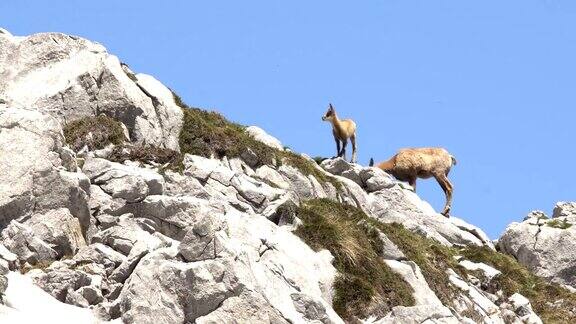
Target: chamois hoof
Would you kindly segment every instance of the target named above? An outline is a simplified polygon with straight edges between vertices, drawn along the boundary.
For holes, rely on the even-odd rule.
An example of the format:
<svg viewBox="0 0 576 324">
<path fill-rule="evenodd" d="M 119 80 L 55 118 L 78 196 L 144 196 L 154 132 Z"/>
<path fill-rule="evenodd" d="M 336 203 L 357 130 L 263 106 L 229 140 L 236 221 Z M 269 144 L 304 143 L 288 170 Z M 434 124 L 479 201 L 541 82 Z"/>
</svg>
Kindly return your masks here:
<svg viewBox="0 0 576 324">
<path fill-rule="evenodd" d="M 443 211 L 441 214 L 447 218 L 450 218 L 450 214 L 448 213 L 450 213 L 450 209 L 446 209 L 448 210 Z"/>
</svg>

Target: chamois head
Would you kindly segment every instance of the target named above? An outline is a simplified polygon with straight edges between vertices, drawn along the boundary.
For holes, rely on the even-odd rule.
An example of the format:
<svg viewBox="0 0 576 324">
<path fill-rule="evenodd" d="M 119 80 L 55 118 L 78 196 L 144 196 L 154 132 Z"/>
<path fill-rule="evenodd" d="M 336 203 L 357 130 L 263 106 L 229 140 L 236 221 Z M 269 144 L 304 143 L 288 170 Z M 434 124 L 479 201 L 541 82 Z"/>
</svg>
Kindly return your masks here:
<svg viewBox="0 0 576 324">
<path fill-rule="evenodd" d="M 327 111 L 323 117 L 322 118 L 323 121 L 332 121 L 335 116 L 336 116 L 336 112 L 334 108 L 331 103 L 330 103 Z"/>
</svg>

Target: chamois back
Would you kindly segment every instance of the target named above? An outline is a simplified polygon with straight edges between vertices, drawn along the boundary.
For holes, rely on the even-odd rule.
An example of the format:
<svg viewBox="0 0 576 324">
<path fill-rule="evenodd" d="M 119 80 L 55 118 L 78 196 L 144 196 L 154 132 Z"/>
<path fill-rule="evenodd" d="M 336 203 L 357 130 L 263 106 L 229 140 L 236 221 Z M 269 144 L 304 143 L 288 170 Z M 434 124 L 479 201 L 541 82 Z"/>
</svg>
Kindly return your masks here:
<svg viewBox="0 0 576 324">
<path fill-rule="evenodd" d="M 400 150 L 395 156 L 394 171 L 396 173 L 410 175 L 414 175 L 423 178 L 431 177 L 436 174 L 447 174 L 454 164 L 453 161 L 455 161 L 448 151 L 442 148 L 409 148 Z"/>
<path fill-rule="evenodd" d="M 447 177 L 452 166 L 456 165 L 456 159 L 446 150 L 442 148 L 410 148 L 406 149 L 402 149 L 388 161 L 383 162 L 378 165 L 379 168 L 391 174 L 398 179 L 402 181 L 407 181 L 415 190 L 417 178 L 427 179 L 433 176 L 439 183 L 446 195 L 446 203 L 442 214 L 448 217 L 451 207 L 453 187 Z M 370 161 L 372 166 L 373 160 Z"/>
</svg>

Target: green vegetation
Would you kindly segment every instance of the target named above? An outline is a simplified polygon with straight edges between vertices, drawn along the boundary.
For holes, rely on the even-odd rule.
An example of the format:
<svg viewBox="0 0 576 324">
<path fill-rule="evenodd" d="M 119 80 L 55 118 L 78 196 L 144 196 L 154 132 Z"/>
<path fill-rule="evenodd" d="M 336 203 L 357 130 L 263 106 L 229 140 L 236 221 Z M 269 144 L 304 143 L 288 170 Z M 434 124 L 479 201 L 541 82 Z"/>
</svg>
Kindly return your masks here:
<svg viewBox="0 0 576 324">
<path fill-rule="evenodd" d="M 523 266 L 510 256 L 493 251 L 487 248 L 473 247 L 468 247 L 461 251 L 462 255 L 471 261 L 485 263 L 501 271 L 502 274 L 494 278 L 488 290 L 493 293 L 502 290 L 507 298 L 516 293 L 520 293 L 531 301 L 532 307 L 545 323 L 576 323 L 576 294 L 574 294 L 556 284 L 549 283 L 531 273 Z"/>
<path fill-rule="evenodd" d="M 114 148 L 111 154 L 108 158 L 111 161 L 122 163 L 127 160 L 133 161 L 137 161 L 148 164 L 153 163 L 161 165 L 168 169 L 179 171 L 183 171 L 182 155 L 173 150 L 151 146 L 118 145 Z"/>
<path fill-rule="evenodd" d="M 103 149 L 105 147 L 110 144 L 120 145 L 124 140 L 124 132 L 121 123 L 105 115 L 101 115 L 94 117 L 85 117 L 68 123 L 63 129 L 66 142 L 68 143 L 73 150 L 77 151 L 86 146 L 91 150 Z"/>
<path fill-rule="evenodd" d="M 320 156 L 317 156 L 312 159 L 319 165 L 325 160 L 328 159 Z"/>
<path fill-rule="evenodd" d="M 414 233 L 397 223 L 384 224 L 372 219 L 373 224 L 385 234 L 406 256 L 410 260 L 416 263 L 420 268 L 428 284 L 442 302 L 446 305 L 452 305 L 456 296 L 461 295 L 461 291 L 450 283 L 448 274 L 445 272 L 449 269 L 452 269 L 461 276 L 466 278 L 464 270 L 457 262 L 455 258 L 458 252 L 435 241 Z"/>
<path fill-rule="evenodd" d="M 300 237 L 311 247 L 315 250 L 328 249 L 335 258 L 334 265 L 340 274 L 335 283 L 335 295 L 333 306 L 337 313 L 347 320 L 351 320 L 355 317 L 364 318 L 370 315 L 384 315 L 394 307 L 399 305 L 408 306 L 414 305 L 413 290 L 401 277 L 390 269 L 379 255 L 382 251 L 382 242 L 377 231 L 358 225 L 359 221 L 367 221 L 368 217 L 359 209 L 324 199 L 308 201 L 299 207 L 296 214 L 304 222 L 294 233 Z"/>
<path fill-rule="evenodd" d="M 180 146 L 182 155 L 186 153 L 200 156 L 221 158 L 225 156 L 231 158 L 241 157 L 248 152 L 252 152 L 257 158 L 256 166 L 265 165 L 272 165 L 277 166 L 284 163 L 296 168 L 304 174 L 313 176 L 321 183 L 331 182 L 337 189 L 341 187 L 340 182 L 318 170 L 314 163 L 301 156 L 285 150 L 283 151 L 272 148 L 256 140 L 245 132 L 245 127 L 227 120 L 220 113 L 205 111 L 201 109 L 187 106 L 177 94 L 173 93 L 175 103 L 182 108 L 184 115 L 183 127 L 179 139 Z"/>
<path fill-rule="evenodd" d="M 573 224 L 568 223 L 566 219 L 562 220 L 564 221 L 557 220 L 559 219 L 555 219 L 550 221 L 546 224 L 546 225 L 550 227 L 561 229 L 567 229 L 573 226 L 571 225 Z"/>
<path fill-rule="evenodd" d="M 455 257 L 459 255 L 471 261 L 487 264 L 503 272 L 482 288 L 495 295 L 499 291 L 504 292 L 503 301 L 518 292 L 530 300 L 535 311 L 546 323 L 576 323 L 576 295 L 556 284 L 550 283 L 534 275 L 510 256 L 482 247 L 449 248 L 433 240 L 407 230 L 400 223 L 384 224 L 367 216 L 359 209 L 324 199 L 308 201 L 296 209 L 296 214 L 304 223 L 294 232 L 315 250 L 328 249 L 335 257 L 334 264 L 340 274 L 334 286 L 335 290 L 334 308 L 345 320 L 352 320 L 356 317 L 361 318 L 379 311 L 385 312 L 398 305 L 411 306 L 414 302 L 411 287 L 390 269 L 379 256 L 383 247 L 377 231 L 384 233 L 408 258 L 419 266 L 429 286 L 444 304 L 449 306 L 454 304 L 455 298 L 464 293 L 450 283 L 446 269 L 452 269 L 463 278 L 473 275 L 482 278 L 482 273 L 468 271 L 459 265 Z M 476 320 L 480 319 L 479 314 L 470 308 L 465 316 Z M 379 309 L 375 308 L 376 302 L 385 306 Z"/>
</svg>

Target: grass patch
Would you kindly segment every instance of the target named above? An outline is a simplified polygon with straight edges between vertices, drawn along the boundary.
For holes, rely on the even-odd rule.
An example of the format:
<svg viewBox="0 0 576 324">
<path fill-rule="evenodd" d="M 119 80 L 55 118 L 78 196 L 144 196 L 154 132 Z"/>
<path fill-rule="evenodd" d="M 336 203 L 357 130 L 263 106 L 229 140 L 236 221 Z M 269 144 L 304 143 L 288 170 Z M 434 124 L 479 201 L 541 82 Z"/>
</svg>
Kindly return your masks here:
<svg viewBox="0 0 576 324">
<path fill-rule="evenodd" d="M 100 115 L 95 117 L 85 117 L 71 122 L 65 125 L 63 130 L 66 142 L 73 150 L 78 151 L 87 146 L 89 150 L 96 150 L 105 148 L 108 144 L 120 145 L 124 140 L 124 133 L 120 122 L 119 122 L 114 119 L 104 115 Z"/>
<path fill-rule="evenodd" d="M 227 120 L 219 113 L 206 111 L 198 108 L 193 108 L 186 105 L 178 95 L 173 93 L 175 103 L 182 108 L 184 114 L 183 127 L 179 138 L 179 142 L 182 154 L 191 154 L 209 158 L 212 157 L 221 158 L 225 156 L 229 158 L 245 158 L 246 154 L 256 158 L 252 166 L 257 167 L 263 165 L 279 166 L 284 163 L 296 168 L 304 174 L 313 176 L 321 183 L 330 183 L 337 188 L 341 188 L 341 183 L 333 177 L 328 176 L 316 168 L 313 162 L 301 156 L 286 150 L 280 150 L 270 147 L 254 138 L 245 132 L 245 127 Z"/>
<path fill-rule="evenodd" d="M 161 165 L 165 168 L 179 172 L 183 170 L 182 156 L 179 152 L 169 149 L 152 146 L 143 146 L 121 145 L 115 147 L 108 159 L 114 162 L 122 163 L 128 160 L 149 164 L 157 164 Z"/>
<path fill-rule="evenodd" d="M 545 323 L 576 323 L 576 295 L 556 284 L 546 282 L 545 280 L 536 276 L 510 256 L 486 248 L 474 247 L 470 246 L 461 251 L 462 255 L 471 261 L 485 263 L 501 271 L 502 274 L 494 278 L 490 289 L 492 293 L 502 290 L 507 298 L 516 293 L 520 293 L 531 301 L 532 307 Z"/>
<path fill-rule="evenodd" d="M 362 221 L 369 219 L 361 210 L 326 199 L 309 200 L 297 209 L 297 215 L 304 223 L 294 232 L 315 250 L 328 249 L 335 258 L 334 265 L 340 274 L 334 283 L 335 294 L 333 305 L 336 312 L 346 320 L 352 320 L 356 317 L 365 318 L 371 315 L 384 315 L 394 307 L 399 305 L 408 306 L 414 305 L 413 290 L 402 278 L 388 267 L 379 255 L 382 249 L 382 243 L 377 231 L 358 224 Z"/>
<path fill-rule="evenodd" d="M 567 229 L 573 226 L 571 225 L 573 224 L 568 223 L 566 219 L 562 220 L 564 221 L 557 220 L 559 219 L 555 219 L 550 221 L 545 225 L 547 226 L 560 229 Z"/>
<path fill-rule="evenodd" d="M 445 246 L 434 240 L 426 238 L 410 231 L 400 224 L 396 223 L 384 224 L 371 218 L 371 222 L 387 236 L 406 256 L 410 260 L 416 263 L 420 268 L 428 284 L 444 305 L 452 305 L 456 296 L 460 295 L 461 291 L 450 283 L 448 274 L 446 273 L 447 269 L 451 268 L 462 277 L 466 278 L 464 269 L 458 264 L 454 257 L 457 255 L 457 251 Z"/>
</svg>

